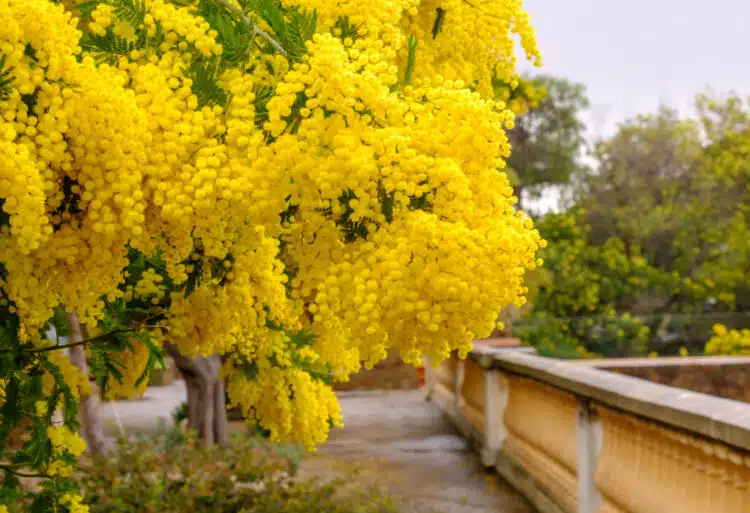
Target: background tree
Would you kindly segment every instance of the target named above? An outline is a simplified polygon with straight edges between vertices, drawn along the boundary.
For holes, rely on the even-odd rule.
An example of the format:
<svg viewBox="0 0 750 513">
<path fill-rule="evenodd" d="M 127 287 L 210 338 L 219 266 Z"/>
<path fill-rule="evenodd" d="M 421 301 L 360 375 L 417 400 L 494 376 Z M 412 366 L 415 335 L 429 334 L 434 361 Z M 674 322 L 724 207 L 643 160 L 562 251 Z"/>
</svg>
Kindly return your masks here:
<svg viewBox="0 0 750 513">
<path fill-rule="evenodd" d="M 612 137 L 596 144 L 594 155 L 596 162 L 577 194 L 577 206 L 564 214 L 549 214 L 540 221 L 540 230 L 550 244 L 543 254 L 546 263 L 530 314 L 537 320 L 534 331 L 525 333 L 527 339 L 547 337 L 553 328 L 571 335 L 559 344 L 573 348 L 573 356 L 578 345 L 590 352 L 614 356 L 655 351 L 677 354 L 682 345 L 699 352 L 710 334 L 712 318 L 727 311 L 742 312 L 747 286 L 746 213 L 743 196 L 745 184 L 726 179 L 744 166 L 736 156 L 741 144 L 730 150 L 742 131 L 742 116 L 737 99 L 721 103 L 704 96 L 697 97 L 698 118 L 682 118 L 673 110 L 664 108 L 653 114 L 640 116 L 623 123 Z M 616 338 L 602 337 L 600 321 L 612 326 L 613 318 L 630 324 L 635 319 L 649 329 L 647 338 L 631 337 L 636 346 L 626 347 Z M 733 136 L 726 136 L 730 126 Z"/>
<path fill-rule="evenodd" d="M 698 120 L 680 118 L 674 110 L 664 108 L 653 115 L 641 116 L 622 125 L 612 138 L 598 144 L 596 149 L 597 171 L 589 175 L 581 204 L 586 208 L 588 222 L 592 225 L 592 242 L 599 245 L 612 236 L 621 238 L 627 257 L 642 257 L 651 266 L 662 271 L 662 281 L 652 284 L 651 293 L 638 298 L 636 304 L 624 305 L 632 311 L 658 313 L 700 311 L 706 308 L 706 298 L 713 297 L 726 306 L 733 302 L 734 276 L 727 275 L 726 252 L 722 248 L 732 230 L 731 223 L 737 202 L 730 199 L 727 190 L 718 185 L 706 165 L 704 145 L 705 137 Z"/>
<path fill-rule="evenodd" d="M 726 214 L 721 223 L 724 235 L 717 260 L 716 273 L 720 278 L 735 283 L 732 292 L 733 306 L 739 311 L 750 312 L 750 283 L 747 278 L 750 267 L 750 199 L 747 188 L 750 181 L 750 101 L 733 92 L 720 96 L 705 94 L 697 95 L 696 108 L 706 141 L 706 149 L 704 157 L 703 177 L 717 194 Z M 746 354 L 750 341 L 748 328 L 750 323 L 746 318 L 735 322 L 730 321 L 714 326 L 715 335 L 708 343 L 705 351 L 715 354 Z"/>
<path fill-rule="evenodd" d="M 545 75 L 527 77 L 527 82 L 521 84 L 522 90 L 528 87 L 538 91 L 539 101 L 525 115 L 517 119 L 514 128 L 509 131 L 509 138 L 512 149 L 508 162 L 516 194 L 521 202 L 525 194 L 532 198 L 538 196 L 547 187 L 568 184 L 572 176 L 583 167 L 582 158 L 585 145 L 584 133 L 585 127 L 580 118 L 581 114 L 589 105 L 584 86 L 560 77 Z"/>
</svg>

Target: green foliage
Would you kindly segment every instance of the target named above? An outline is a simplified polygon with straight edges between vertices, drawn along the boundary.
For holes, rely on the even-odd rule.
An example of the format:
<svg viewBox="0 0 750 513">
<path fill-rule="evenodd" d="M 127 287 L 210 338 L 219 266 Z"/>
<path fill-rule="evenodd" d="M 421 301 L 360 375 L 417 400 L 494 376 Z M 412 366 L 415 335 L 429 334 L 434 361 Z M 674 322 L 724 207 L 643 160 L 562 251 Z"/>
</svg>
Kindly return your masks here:
<svg viewBox="0 0 750 513">
<path fill-rule="evenodd" d="M 526 344 L 536 348 L 539 355 L 565 359 L 601 357 L 611 358 L 645 356 L 649 351 L 649 337 L 650 329 L 638 318 L 625 313 L 621 315 L 613 314 L 595 317 L 555 318 L 541 315 L 529 320 L 519 322 L 514 327 L 514 334 L 522 339 Z"/>
<path fill-rule="evenodd" d="M 639 255 L 629 255 L 623 240 L 613 236 L 598 244 L 591 239 L 591 228 L 586 221 L 586 212 L 581 208 L 560 214 L 548 214 L 536 225 L 548 244 L 542 255 L 546 265 L 537 278 L 536 291 L 529 313 L 530 319 L 514 326 L 514 332 L 527 343 L 551 354 L 556 352 L 565 357 L 585 356 L 590 353 L 601 356 L 616 357 L 646 355 L 654 342 L 651 338 L 652 327 L 639 318 L 639 301 L 652 295 L 663 294 L 674 286 L 675 276 L 653 266 Z"/>
<path fill-rule="evenodd" d="M 545 264 L 546 275 L 534 304 L 534 311 L 541 312 L 557 317 L 569 317 L 594 314 L 600 312 L 620 309 L 622 300 L 645 289 L 652 270 L 643 259 L 628 257 L 623 242 L 614 236 L 599 244 L 594 244 L 590 237 L 590 229 L 584 218 L 585 212 L 580 209 L 561 214 L 548 214 L 536 225 L 549 245 L 542 254 Z"/>
<path fill-rule="evenodd" d="M 6 67 L 6 57 L 1 55 L 0 60 L 0 101 L 7 100 L 12 91 L 12 82 L 13 80 L 12 75 L 13 67 Z"/>
<path fill-rule="evenodd" d="M 577 359 L 589 356 L 579 340 L 577 339 L 566 329 L 567 325 L 564 321 L 542 316 L 528 321 L 521 321 L 513 324 L 513 334 L 521 339 L 525 345 L 535 348 L 540 356 L 564 359 Z"/>
<path fill-rule="evenodd" d="M 680 118 L 674 110 L 662 109 L 653 115 L 640 116 L 623 124 L 613 137 L 597 144 L 596 157 L 599 162 L 597 172 L 588 177 L 581 202 L 586 208 L 586 221 L 591 227 L 591 242 L 600 244 L 615 235 L 622 241 L 626 255 L 630 258 L 640 257 L 661 274 L 654 281 L 661 288 L 651 302 L 651 313 L 703 310 L 708 297 L 730 308 L 747 259 L 734 252 L 727 251 L 726 240 L 733 240 L 737 227 L 737 200 L 716 182 L 706 164 L 704 145 L 705 136 L 696 120 Z"/>
<path fill-rule="evenodd" d="M 412 77 L 414 68 L 416 61 L 416 51 L 418 46 L 418 42 L 415 36 L 411 34 L 408 40 L 408 48 L 407 63 L 405 69 L 403 83 L 405 87 L 411 84 Z"/>
<path fill-rule="evenodd" d="M 300 59 L 306 52 L 306 42 L 312 38 L 317 26 L 317 12 L 305 13 L 295 8 L 288 8 L 283 6 L 281 0 L 249 0 L 245 7 L 264 21 L 271 27 L 274 37 L 284 49 L 289 56 L 296 60 Z"/>
<path fill-rule="evenodd" d="M 432 32 L 433 39 L 436 39 L 441 30 L 442 30 L 445 19 L 446 13 L 445 9 L 438 7 L 436 10 L 435 20 L 433 25 Z"/>
<path fill-rule="evenodd" d="M 578 206 L 564 213 L 545 215 L 537 225 L 549 245 L 542 255 L 546 265 L 538 275 L 538 292 L 528 313 L 532 319 L 620 318 L 627 312 L 649 329 L 645 335 L 636 326 L 602 327 L 595 333 L 581 329 L 574 323 L 566 329 L 586 350 L 609 356 L 651 353 L 678 354 L 683 345 L 691 352 L 700 352 L 719 313 L 729 310 L 740 314 L 750 308 L 747 274 L 750 269 L 750 229 L 747 192 L 748 146 L 750 139 L 750 107 L 733 95 L 722 101 L 700 96 L 697 102 L 698 119 L 686 119 L 667 108 L 650 115 L 639 116 L 622 124 L 611 138 L 599 142 L 596 147 L 597 171 L 587 176 L 579 192 Z M 615 335 L 621 329 L 635 337 L 630 347 L 622 346 Z M 535 326 L 528 341 L 541 339 Z M 638 337 L 646 339 L 644 347 Z"/>
<path fill-rule="evenodd" d="M 342 491 L 347 479 L 339 479 L 326 484 L 313 480 L 293 479 L 302 452 L 300 448 L 274 445 L 254 436 L 236 435 L 228 449 L 204 449 L 195 439 L 175 430 L 166 429 L 153 436 L 127 441 L 122 440 L 107 460 L 94 462 L 85 466 L 78 479 L 94 513 L 104 512 L 139 513 L 146 511 L 157 511 L 161 513 L 194 512 L 255 513 L 386 513 L 395 511 L 388 498 L 375 490 L 357 491 Z"/>
<path fill-rule="evenodd" d="M 514 185 L 518 197 L 521 190 L 526 191 L 532 196 L 541 192 L 544 187 L 568 184 L 573 176 L 584 168 L 581 158 L 585 143 L 584 138 L 585 127 L 580 118 L 581 114 L 589 105 L 584 86 L 561 78 L 544 75 L 532 77 L 528 86 L 546 92 L 537 105 L 528 112 L 516 119 L 515 126 L 508 134 L 512 150 L 507 163 L 518 180 Z M 515 94 L 523 95 L 525 90 L 522 89 Z"/>
<path fill-rule="evenodd" d="M 45 477 L 44 471 L 27 469 L 44 469 L 55 459 L 71 464 L 75 461 L 75 456 L 68 452 L 55 455 L 47 433 L 48 426 L 52 425 L 52 415 L 58 408 L 63 410 L 65 424 L 73 428 L 77 427 L 77 402 L 73 392 L 62 377 L 62 371 L 43 353 L 31 355 L 23 353 L 12 355 L 0 352 L 0 379 L 4 382 L 3 393 L 0 398 L 0 471 L 2 478 L 0 489 L 0 504 L 26 504 L 31 512 L 53 511 L 49 505 L 57 503 L 57 498 L 76 489 L 74 481 L 67 477 L 59 477 L 53 481 L 43 481 L 38 489 L 33 493 L 21 487 L 21 478 Z M 42 374 L 46 371 L 56 380 L 54 387 L 47 395 L 43 394 Z M 28 365 L 17 368 L 11 360 L 21 356 L 27 359 Z M 18 436 L 21 431 L 26 436 L 19 441 Z"/>
</svg>

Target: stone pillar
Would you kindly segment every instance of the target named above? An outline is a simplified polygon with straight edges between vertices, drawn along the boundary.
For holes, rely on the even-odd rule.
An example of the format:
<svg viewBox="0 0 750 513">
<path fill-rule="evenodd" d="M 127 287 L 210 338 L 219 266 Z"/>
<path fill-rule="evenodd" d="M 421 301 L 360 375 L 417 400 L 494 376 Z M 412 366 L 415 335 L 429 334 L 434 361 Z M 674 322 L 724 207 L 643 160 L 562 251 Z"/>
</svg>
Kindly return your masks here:
<svg viewBox="0 0 750 513">
<path fill-rule="evenodd" d="M 595 474 L 602 445 L 602 434 L 601 425 L 595 413 L 591 408 L 587 399 L 578 398 L 578 405 L 577 447 L 578 455 L 577 473 L 578 491 L 578 513 L 595 513 L 599 508 L 602 502 L 602 498 L 595 482 Z"/>
</svg>

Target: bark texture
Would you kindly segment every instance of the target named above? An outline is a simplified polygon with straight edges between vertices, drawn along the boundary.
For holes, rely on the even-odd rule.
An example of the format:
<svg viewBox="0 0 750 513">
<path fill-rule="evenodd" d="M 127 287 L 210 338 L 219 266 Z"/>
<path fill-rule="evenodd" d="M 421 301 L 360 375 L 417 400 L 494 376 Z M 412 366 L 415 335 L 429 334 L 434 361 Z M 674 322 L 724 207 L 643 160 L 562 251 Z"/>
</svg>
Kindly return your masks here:
<svg viewBox="0 0 750 513">
<path fill-rule="evenodd" d="M 96 385 L 92 383 L 92 394 L 85 394 L 81 389 L 78 415 L 81 425 L 81 435 L 87 444 L 87 448 L 94 457 L 103 454 L 105 447 L 105 440 L 103 426 L 99 412 L 100 404 Z M 83 344 L 69 349 L 69 357 L 71 361 L 85 376 L 89 376 L 87 361 Z M 68 342 L 73 343 L 84 340 L 81 327 L 76 312 L 68 313 Z"/>
<path fill-rule="evenodd" d="M 228 445 L 228 438 L 227 417 L 224 381 L 220 378 L 221 358 L 217 355 L 206 357 L 199 356 L 192 358 L 182 355 L 174 345 L 166 344 L 167 350 L 172 357 L 186 385 L 188 413 L 187 415 L 188 427 L 196 431 L 200 439 L 208 446 L 215 445 L 224 446 Z"/>
</svg>

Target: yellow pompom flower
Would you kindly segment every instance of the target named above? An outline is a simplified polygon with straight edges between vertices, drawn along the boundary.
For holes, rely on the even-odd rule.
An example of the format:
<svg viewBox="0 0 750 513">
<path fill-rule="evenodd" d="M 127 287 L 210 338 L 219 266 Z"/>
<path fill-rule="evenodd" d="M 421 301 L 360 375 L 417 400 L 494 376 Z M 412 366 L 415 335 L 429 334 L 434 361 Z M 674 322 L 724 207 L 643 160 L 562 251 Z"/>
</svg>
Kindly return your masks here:
<svg viewBox="0 0 750 513">
<path fill-rule="evenodd" d="M 705 347 L 706 354 L 710 354 L 717 355 L 721 354 L 726 355 L 746 355 L 750 354 L 750 329 L 728 329 L 725 325 L 717 324 L 713 326 L 714 336 L 708 341 Z"/>
<path fill-rule="evenodd" d="M 137 396 L 143 393 L 148 386 L 149 382 L 147 377 L 138 382 L 145 371 L 150 354 L 149 348 L 143 343 L 137 340 L 131 340 L 132 349 L 125 349 L 121 352 L 113 353 L 109 356 L 112 360 L 116 361 L 121 374 L 121 379 L 111 378 L 105 391 L 105 395 L 107 399 L 126 398 Z"/>
<path fill-rule="evenodd" d="M 68 493 L 63 496 L 61 502 L 68 507 L 70 513 L 89 513 L 89 507 L 82 503 L 83 499 L 81 495 L 74 493 Z"/>
</svg>

